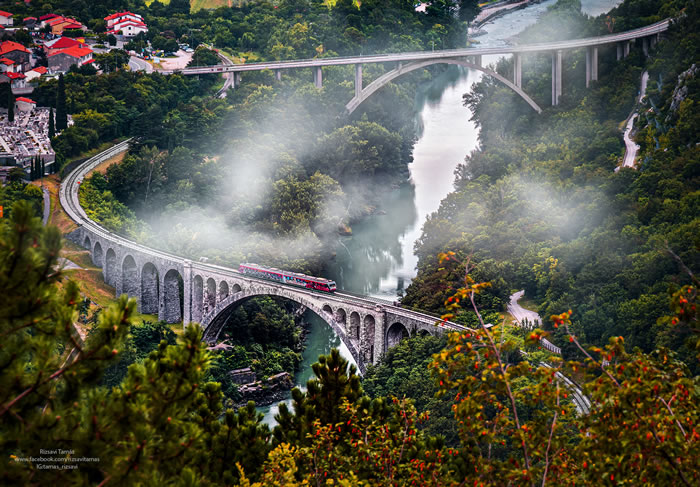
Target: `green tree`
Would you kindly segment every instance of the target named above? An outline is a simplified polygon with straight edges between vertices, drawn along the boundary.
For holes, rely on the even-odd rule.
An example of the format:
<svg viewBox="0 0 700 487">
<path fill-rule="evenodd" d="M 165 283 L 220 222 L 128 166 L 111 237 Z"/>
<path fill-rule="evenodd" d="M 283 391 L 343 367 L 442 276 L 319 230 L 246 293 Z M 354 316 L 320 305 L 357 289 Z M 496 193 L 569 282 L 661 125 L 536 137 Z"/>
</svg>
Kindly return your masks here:
<svg viewBox="0 0 700 487">
<path fill-rule="evenodd" d="M 54 138 L 56 134 L 54 116 L 54 110 L 52 106 L 50 109 L 49 115 L 48 128 L 48 135 L 49 139 L 53 139 Z"/>
<path fill-rule="evenodd" d="M 7 102 L 8 108 L 8 121 L 12 123 L 13 121 L 14 123 L 15 115 L 15 98 L 13 93 L 11 89 L 8 92 Z"/>
<path fill-rule="evenodd" d="M 66 98 L 65 81 L 62 72 L 59 76 L 55 102 L 56 110 L 56 130 L 60 132 L 66 129 L 68 125 L 68 116 L 66 102 Z"/>
</svg>

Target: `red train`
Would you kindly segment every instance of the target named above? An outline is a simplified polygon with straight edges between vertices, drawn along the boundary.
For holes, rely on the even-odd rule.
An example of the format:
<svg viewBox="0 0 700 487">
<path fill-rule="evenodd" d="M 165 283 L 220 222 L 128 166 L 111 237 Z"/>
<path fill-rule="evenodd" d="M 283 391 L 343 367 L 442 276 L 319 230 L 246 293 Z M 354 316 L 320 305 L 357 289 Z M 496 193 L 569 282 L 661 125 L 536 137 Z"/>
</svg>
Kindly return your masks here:
<svg viewBox="0 0 700 487">
<path fill-rule="evenodd" d="M 274 268 L 268 268 L 255 264 L 245 263 L 239 265 L 239 272 L 253 277 L 275 281 L 285 284 L 332 293 L 336 291 L 336 282 L 322 278 L 309 276 L 302 274 L 285 271 Z"/>
</svg>

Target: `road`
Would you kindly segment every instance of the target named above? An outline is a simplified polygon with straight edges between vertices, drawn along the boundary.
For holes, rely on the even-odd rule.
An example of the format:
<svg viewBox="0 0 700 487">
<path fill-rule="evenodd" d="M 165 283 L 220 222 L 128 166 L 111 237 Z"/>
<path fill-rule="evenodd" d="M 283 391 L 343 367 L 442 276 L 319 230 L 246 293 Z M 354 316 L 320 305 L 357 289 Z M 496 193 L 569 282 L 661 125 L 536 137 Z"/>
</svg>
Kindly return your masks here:
<svg viewBox="0 0 700 487">
<path fill-rule="evenodd" d="M 511 10 L 515 8 L 519 8 L 529 3 L 530 0 L 523 0 L 517 3 L 501 4 L 496 6 L 483 8 L 477 16 L 472 23 L 473 26 L 478 27 L 494 15 L 495 13 L 503 11 Z"/>
<path fill-rule="evenodd" d="M 43 225 L 46 226 L 50 215 L 50 195 L 48 189 L 42 187 L 43 199 Z"/>
<path fill-rule="evenodd" d="M 524 319 L 531 323 L 537 322 L 541 324 L 541 320 L 539 316 L 536 312 L 528 310 L 519 305 L 518 302 L 523 296 L 525 291 L 522 290 L 510 296 L 510 301 L 507 307 L 507 310 L 521 325 Z"/>
<path fill-rule="evenodd" d="M 134 71 L 144 71 L 147 73 L 153 73 L 153 66 L 146 61 L 135 56 L 131 56 L 129 62 L 129 67 Z"/>
<path fill-rule="evenodd" d="M 235 75 L 231 73 L 223 75 L 225 82 L 223 86 L 217 93 L 217 97 L 221 99 L 226 98 L 227 93 L 230 88 L 234 86 L 235 79 Z M 218 52 L 217 51 L 217 56 L 222 60 L 222 64 L 227 65 L 233 65 L 234 63 L 227 57 Z"/>
<path fill-rule="evenodd" d="M 622 166 L 620 167 L 634 167 L 634 162 L 637 154 L 640 148 L 630 136 L 634 125 L 634 123 L 638 116 L 637 111 L 628 119 L 624 134 L 625 150 L 625 154 Z M 645 71 L 642 76 L 640 94 L 636 104 L 640 103 L 645 94 L 649 77 L 649 73 Z M 619 166 L 615 171 L 619 171 Z"/>
</svg>

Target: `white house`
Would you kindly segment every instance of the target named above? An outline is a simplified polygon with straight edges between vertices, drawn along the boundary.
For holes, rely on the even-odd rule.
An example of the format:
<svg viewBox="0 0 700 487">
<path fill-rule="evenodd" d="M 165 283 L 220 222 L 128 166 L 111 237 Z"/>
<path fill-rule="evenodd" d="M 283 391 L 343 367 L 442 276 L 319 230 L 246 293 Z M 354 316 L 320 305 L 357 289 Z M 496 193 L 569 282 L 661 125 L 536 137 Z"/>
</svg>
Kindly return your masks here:
<svg viewBox="0 0 700 487">
<path fill-rule="evenodd" d="M 144 33 L 148 31 L 147 26 L 140 15 L 126 11 L 113 14 L 104 18 L 107 23 L 108 33 L 117 34 L 121 34 L 127 37 L 134 37 L 140 33 Z"/>
<path fill-rule="evenodd" d="M 16 111 L 20 111 L 25 112 L 32 111 L 36 106 L 36 102 L 30 99 L 23 97 L 18 97 L 15 101 L 15 107 Z"/>
<path fill-rule="evenodd" d="M 0 26 L 13 26 L 13 23 L 12 14 L 8 12 L 0 10 Z"/>
</svg>

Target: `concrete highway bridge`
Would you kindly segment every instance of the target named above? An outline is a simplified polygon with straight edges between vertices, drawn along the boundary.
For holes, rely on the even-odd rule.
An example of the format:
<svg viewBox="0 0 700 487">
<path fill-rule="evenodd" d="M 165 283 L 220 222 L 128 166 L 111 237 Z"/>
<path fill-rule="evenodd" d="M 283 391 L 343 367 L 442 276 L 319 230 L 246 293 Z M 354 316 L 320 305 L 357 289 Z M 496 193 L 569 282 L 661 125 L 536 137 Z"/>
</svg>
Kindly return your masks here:
<svg viewBox="0 0 700 487">
<path fill-rule="evenodd" d="M 660 35 L 669 28 L 671 20 L 667 19 L 651 25 L 625 32 L 595 37 L 564 41 L 490 48 L 483 47 L 459 49 L 343 57 L 336 57 L 283 61 L 193 67 L 175 71 L 167 70 L 160 72 L 166 74 L 180 73 L 184 75 L 223 74 L 230 78 L 229 73 L 233 73 L 232 86 L 238 86 L 243 72 L 273 70 L 278 80 L 283 70 L 307 68 L 312 69 L 315 86 L 321 89 L 323 80 L 322 67 L 350 65 L 355 65 L 354 96 L 346 105 L 347 112 L 351 113 L 373 94 L 388 83 L 409 72 L 436 64 L 452 64 L 478 70 L 500 81 L 518 94 L 538 113 L 542 110 L 522 88 L 522 57 L 527 54 L 552 53 L 552 105 L 558 105 L 562 92 L 562 62 L 565 51 L 586 49 L 586 86 L 598 79 L 598 51 L 601 46 L 616 45 L 618 61 L 628 55 L 633 44 L 640 39 L 645 54 L 658 40 Z M 482 57 L 489 55 L 514 55 L 514 64 L 512 81 L 482 65 Z M 362 65 L 375 63 L 395 63 L 396 67 L 363 87 Z"/>
<path fill-rule="evenodd" d="M 204 340 L 211 344 L 215 344 L 230 315 L 242 301 L 257 296 L 277 296 L 289 299 L 314 312 L 330 325 L 350 351 L 362 373 L 368 364 L 376 363 L 385 351 L 411 333 L 437 334 L 449 330 L 461 331 L 469 329 L 455 323 L 441 322 L 438 317 L 405 309 L 386 301 L 339 291 L 333 294 L 320 292 L 250 277 L 230 268 L 194 261 L 138 244 L 108 231 L 89 218 L 79 204 L 78 194 L 79 184 L 89 172 L 102 162 L 128 149 L 129 141 L 125 141 L 80 165 L 61 183 L 60 198 L 62 206 L 79 227 L 69 235 L 69 239 L 89 250 L 93 263 L 102 268 L 105 282 L 116 288 L 116 295 L 126 294 L 138 300 L 140 313 L 157 314 L 160 320 L 170 323 L 200 322 L 204 329 Z"/>
</svg>

